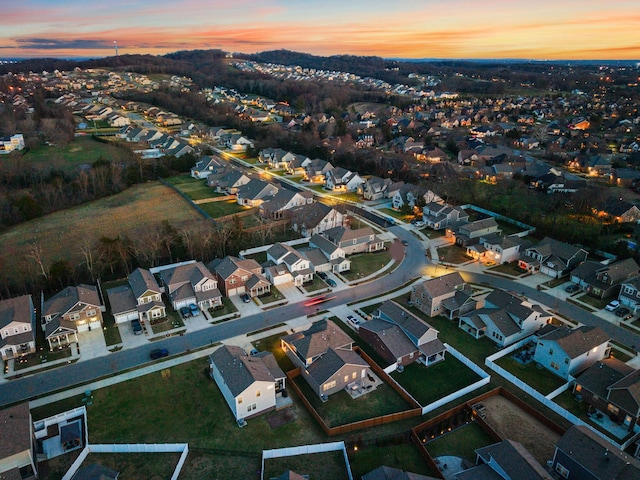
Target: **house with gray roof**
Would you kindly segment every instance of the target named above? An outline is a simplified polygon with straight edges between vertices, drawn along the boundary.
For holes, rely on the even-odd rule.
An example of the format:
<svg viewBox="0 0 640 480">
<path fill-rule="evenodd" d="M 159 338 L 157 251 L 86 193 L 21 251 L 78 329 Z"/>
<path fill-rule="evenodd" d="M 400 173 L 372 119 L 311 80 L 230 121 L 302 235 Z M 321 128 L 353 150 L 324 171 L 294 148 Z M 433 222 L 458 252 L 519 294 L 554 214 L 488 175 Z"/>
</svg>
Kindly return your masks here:
<svg viewBox="0 0 640 480">
<path fill-rule="evenodd" d="M 473 297 L 473 289 L 466 283 L 458 272 L 452 272 L 452 273 L 429 279 L 412 287 L 411 296 L 411 301 L 413 305 L 428 316 L 433 317 L 439 315 L 444 315 L 451 319 L 476 309 L 477 302 Z"/>
<path fill-rule="evenodd" d="M 206 310 L 212 307 L 214 308 L 222 305 L 222 296 L 218 288 L 218 283 L 216 278 L 202 262 L 192 262 L 161 270 L 158 274 L 165 288 L 165 291 L 175 311 L 190 304 L 197 304 L 200 310 Z"/>
<path fill-rule="evenodd" d="M 343 225 L 344 221 L 344 215 L 337 210 L 329 206 L 319 202 L 303 205 L 287 210 L 287 215 L 291 220 L 292 229 L 305 237 L 310 237 L 315 234 L 320 234 L 328 229 Z"/>
<path fill-rule="evenodd" d="M 557 443 L 551 464 L 551 468 L 563 478 L 569 480 L 628 480 L 640 478 L 640 463 L 637 459 L 626 453 L 586 427 L 574 425 L 569 428 Z"/>
<path fill-rule="evenodd" d="M 358 188 L 358 193 L 362 195 L 365 200 L 377 200 L 386 198 L 388 188 L 392 181 L 391 179 L 384 179 L 373 176 L 366 179 Z"/>
<path fill-rule="evenodd" d="M 453 228 L 460 224 L 468 222 L 469 217 L 465 210 L 459 207 L 455 207 L 441 202 L 432 201 L 427 203 L 423 208 L 423 221 L 427 227 L 436 230 L 441 230 L 447 228 Z"/>
<path fill-rule="evenodd" d="M 481 237 L 479 243 L 467 246 L 467 255 L 477 260 L 484 261 L 492 261 L 496 264 L 510 263 L 519 260 L 522 247 L 530 245 L 530 242 L 516 235 L 506 236 L 498 234 L 489 234 Z"/>
<path fill-rule="evenodd" d="M 627 306 L 635 314 L 640 311 L 640 276 L 635 276 L 621 283 L 621 286 L 618 298 L 621 304 Z"/>
<path fill-rule="evenodd" d="M 459 316 L 458 327 L 475 337 L 476 339 L 485 336 L 501 347 L 510 345 L 534 333 L 551 321 L 552 316 L 542 309 L 540 305 L 533 304 L 516 295 L 498 289 L 493 291 L 484 299 L 483 306 L 478 309 Z"/>
<path fill-rule="evenodd" d="M 436 480 L 435 477 L 427 476 L 410 472 L 407 472 L 396 468 L 383 465 L 362 476 L 362 480 Z"/>
<path fill-rule="evenodd" d="M 639 275 L 640 273 L 640 268 L 633 258 L 627 258 L 619 261 L 604 265 L 601 263 L 593 261 L 586 261 L 575 268 L 571 273 L 570 277 L 572 282 L 576 284 L 590 295 L 602 299 L 617 296 L 623 283 Z"/>
<path fill-rule="evenodd" d="M 321 265 L 314 264 L 316 274 L 319 271 L 325 272 L 330 271 L 334 273 L 338 273 L 350 270 L 351 262 L 346 256 L 345 250 L 341 248 L 322 235 L 315 234 L 309 239 L 309 246 L 320 250 L 328 261 Z"/>
<path fill-rule="evenodd" d="M 336 167 L 326 172 L 325 177 L 325 185 L 327 189 L 336 192 L 353 192 L 358 190 L 358 189 L 364 181 L 360 175 L 355 172 L 350 171 L 342 167 Z"/>
<path fill-rule="evenodd" d="M 342 226 L 339 226 L 325 230 L 322 235 L 332 243 L 339 247 L 344 251 L 346 255 L 375 252 L 384 249 L 384 241 L 376 235 L 373 229 L 368 226 L 357 229 L 353 229 Z"/>
<path fill-rule="evenodd" d="M 326 397 L 343 389 L 363 378 L 369 373 L 369 366 L 352 348 L 354 341 L 333 322 L 327 318 L 314 323 L 307 330 L 291 334 L 281 338 L 281 346 L 296 367 L 300 367 L 302 376 L 319 397 Z"/>
<path fill-rule="evenodd" d="M 262 413 L 275 409 L 279 398 L 282 398 L 285 387 L 286 375 L 278 366 L 273 354 L 269 352 L 261 352 L 256 355 L 248 355 L 241 347 L 225 345 L 219 348 L 209 357 L 210 363 L 210 375 L 216 382 L 235 419 L 240 420 L 254 417 Z"/>
<path fill-rule="evenodd" d="M 116 323 L 123 323 L 132 320 L 137 319 L 143 322 L 165 317 L 166 315 L 166 308 L 161 298 L 162 290 L 153 276 L 147 269 L 137 268 L 128 276 L 128 284 L 107 290 L 107 296 L 109 300 L 111 311 L 114 316 Z"/>
<path fill-rule="evenodd" d="M 278 187 L 270 183 L 256 178 L 251 179 L 245 184 L 239 187 L 236 193 L 237 203 L 244 206 L 257 207 L 264 202 L 273 198 L 278 191 Z"/>
<path fill-rule="evenodd" d="M 296 286 L 300 286 L 305 283 L 313 279 L 314 270 L 309 260 L 305 256 L 289 245 L 285 243 L 276 243 L 267 250 L 267 260 L 270 261 L 275 265 L 285 265 L 291 276 L 291 280 Z M 267 270 L 267 279 L 271 273 Z"/>
<path fill-rule="evenodd" d="M 119 477 L 119 472 L 103 465 L 96 463 L 79 468 L 73 476 L 71 480 L 117 480 Z"/>
<path fill-rule="evenodd" d="M 209 174 L 207 182 L 208 186 L 214 189 L 218 193 L 223 193 L 231 195 L 236 195 L 239 189 L 249 183 L 251 179 L 239 169 L 227 167 L 219 172 L 215 171 Z"/>
<path fill-rule="evenodd" d="M 277 220 L 284 218 L 287 210 L 300 206 L 313 203 L 313 193 L 308 191 L 296 192 L 286 188 L 280 188 L 273 198 L 262 203 L 259 207 L 260 214 L 263 218 L 267 218 Z"/>
<path fill-rule="evenodd" d="M 311 183 L 325 183 L 326 173 L 334 168 L 330 162 L 320 159 L 314 159 L 306 164 L 303 178 L 307 181 Z"/>
<path fill-rule="evenodd" d="M 23 296 L 6 299 L 0 301 L 0 352 L 3 360 L 7 360 L 20 357 L 35 352 L 35 347 L 36 315 L 31 295 L 23 295 Z"/>
<path fill-rule="evenodd" d="M 0 409 L 0 423 L 1 427 L 0 444 L 0 478 L 12 480 L 35 480 L 37 476 L 37 464 L 35 448 L 33 441 L 33 425 L 28 402 L 27 402 Z"/>
<path fill-rule="evenodd" d="M 222 259 L 215 259 L 207 265 L 216 276 L 220 287 L 225 296 L 229 297 L 247 292 L 251 298 L 257 296 L 270 292 L 271 284 L 263 274 L 263 269 L 258 262 L 252 259 L 242 259 L 232 256 L 227 256 Z"/>
<path fill-rule="evenodd" d="M 572 329 L 564 325 L 563 327 L 551 328 L 543 335 L 537 337 L 533 360 L 550 371 L 564 379 L 569 379 L 576 376 L 596 362 L 610 356 L 610 337 L 599 327 L 582 326 Z"/>
<path fill-rule="evenodd" d="M 456 244 L 466 247 L 480 242 L 480 238 L 489 234 L 495 234 L 501 231 L 496 221 L 492 216 L 487 218 L 481 219 L 466 223 L 459 224 L 456 228 L 450 229 L 454 236 Z"/>
<path fill-rule="evenodd" d="M 558 241 L 549 237 L 546 237 L 536 245 L 529 247 L 523 252 L 518 261 L 518 267 L 530 273 L 540 272 L 553 278 L 560 278 L 568 274 L 576 267 L 587 259 L 588 252 L 582 248 Z"/>
<path fill-rule="evenodd" d="M 360 324 L 358 334 L 386 361 L 388 365 L 405 366 L 418 361 L 427 367 L 445 359 L 446 347 L 438 338 L 438 331 L 416 316 L 393 301 L 384 301 L 372 315 L 372 320 Z"/>
</svg>

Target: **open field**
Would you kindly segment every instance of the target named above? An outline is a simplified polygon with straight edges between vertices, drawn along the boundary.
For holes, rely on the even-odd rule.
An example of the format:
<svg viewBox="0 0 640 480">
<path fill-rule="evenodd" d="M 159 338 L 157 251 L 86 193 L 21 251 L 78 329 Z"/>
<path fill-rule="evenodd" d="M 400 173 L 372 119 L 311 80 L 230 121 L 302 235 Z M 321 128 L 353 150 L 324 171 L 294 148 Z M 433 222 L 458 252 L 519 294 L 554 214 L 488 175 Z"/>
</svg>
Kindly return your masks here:
<svg viewBox="0 0 640 480">
<path fill-rule="evenodd" d="M 133 186 L 118 194 L 73 208 L 54 213 L 19 225 L 1 234 L 0 239 L 3 248 L 0 252 L 0 262 L 7 278 L 20 278 L 24 269 L 23 260 L 27 247 L 35 242 L 42 248 L 44 264 L 49 265 L 56 259 L 65 259 L 76 265 L 81 263 L 81 250 L 82 242 L 87 241 L 93 244 L 103 236 L 114 237 L 119 235 L 134 238 L 138 235 L 152 231 L 165 220 L 178 229 L 202 220 L 202 216 L 192 208 L 173 190 L 156 182 L 150 182 L 145 184 Z"/>
<path fill-rule="evenodd" d="M 167 178 L 165 180 L 173 185 L 193 200 L 199 200 L 224 196 L 221 194 L 217 193 L 207 185 L 206 180 L 200 179 L 196 179 L 187 174 L 183 174 Z"/>
</svg>

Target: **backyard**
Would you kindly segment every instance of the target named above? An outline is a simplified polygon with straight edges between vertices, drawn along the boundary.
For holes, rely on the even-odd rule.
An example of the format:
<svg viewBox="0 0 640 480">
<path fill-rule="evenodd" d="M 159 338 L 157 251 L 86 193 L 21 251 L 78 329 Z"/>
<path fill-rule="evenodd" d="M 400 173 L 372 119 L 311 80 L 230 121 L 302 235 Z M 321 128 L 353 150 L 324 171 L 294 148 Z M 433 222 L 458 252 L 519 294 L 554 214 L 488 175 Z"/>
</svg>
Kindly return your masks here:
<svg viewBox="0 0 640 480">
<path fill-rule="evenodd" d="M 264 464 L 263 478 L 270 479 L 278 477 L 288 470 L 301 474 L 308 475 L 310 479 L 327 480 L 348 480 L 347 470 L 343 452 L 341 451 L 326 452 L 267 459 Z"/>
<path fill-rule="evenodd" d="M 227 200 L 200 204 L 199 207 L 213 218 L 217 218 L 222 217 L 228 215 L 232 215 L 244 211 L 248 208 L 240 205 L 234 200 Z"/>
<path fill-rule="evenodd" d="M 503 368 L 542 394 L 547 395 L 566 383 L 564 380 L 543 368 L 538 368 L 537 363 L 532 361 L 526 364 L 521 364 L 510 355 L 501 358 L 496 363 Z"/>
<path fill-rule="evenodd" d="M 206 180 L 194 178 L 187 174 L 183 174 L 167 178 L 165 180 L 187 195 L 187 196 L 193 200 L 199 200 L 223 196 L 222 194 L 217 193 L 207 185 Z"/>
<path fill-rule="evenodd" d="M 470 422 L 434 439 L 425 445 L 429 453 L 434 459 L 441 456 L 455 456 L 463 458 L 471 464 L 475 464 L 476 455 L 474 450 L 496 443 L 484 430 L 481 426 L 474 422 Z"/>
</svg>

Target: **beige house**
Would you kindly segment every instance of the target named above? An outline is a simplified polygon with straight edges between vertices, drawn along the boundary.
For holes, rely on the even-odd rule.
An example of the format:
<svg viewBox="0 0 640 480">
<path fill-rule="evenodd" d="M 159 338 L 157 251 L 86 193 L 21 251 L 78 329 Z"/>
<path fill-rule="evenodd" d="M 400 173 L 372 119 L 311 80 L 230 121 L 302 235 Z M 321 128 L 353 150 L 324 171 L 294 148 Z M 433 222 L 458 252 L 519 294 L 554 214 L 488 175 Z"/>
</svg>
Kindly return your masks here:
<svg viewBox="0 0 640 480">
<path fill-rule="evenodd" d="M 35 352 L 35 324 L 36 318 L 34 306 L 31 295 L 25 295 L 23 296 L 0 301 L 0 351 L 3 360 L 15 358 Z"/>
<path fill-rule="evenodd" d="M 33 442 L 33 425 L 28 402 L 5 408 L 0 410 L 0 479 L 32 480 L 37 478 L 37 465 Z"/>
<path fill-rule="evenodd" d="M 451 319 L 475 309 L 477 305 L 477 301 L 472 296 L 474 291 L 466 283 L 458 272 L 454 272 L 442 276 L 430 279 L 412 287 L 411 296 L 411 300 L 414 306 L 430 317 L 440 315 L 444 315 Z"/>
</svg>

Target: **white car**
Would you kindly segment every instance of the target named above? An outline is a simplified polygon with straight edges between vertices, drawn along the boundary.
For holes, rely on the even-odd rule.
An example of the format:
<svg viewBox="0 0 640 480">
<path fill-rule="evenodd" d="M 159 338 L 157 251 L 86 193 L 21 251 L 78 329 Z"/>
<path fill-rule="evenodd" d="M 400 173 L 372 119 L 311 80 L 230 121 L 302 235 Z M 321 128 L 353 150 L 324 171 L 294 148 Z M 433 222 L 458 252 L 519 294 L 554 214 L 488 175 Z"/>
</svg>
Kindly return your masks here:
<svg viewBox="0 0 640 480">
<path fill-rule="evenodd" d="M 612 300 L 610 303 L 605 306 L 605 310 L 610 311 L 612 311 L 611 312 L 615 310 L 620 306 L 620 302 L 617 300 Z"/>
<path fill-rule="evenodd" d="M 361 323 L 361 320 L 358 319 L 351 315 L 348 315 L 347 318 L 348 323 L 352 325 L 353 327 L 357 329 Z"/>
<path fill-rule="evenodd" d="M 414 224 L 414 225 L 416 228 L 420 228 L 425 226 L 425 225 L 424 221 L 419 221 Z"/>
</svg>

